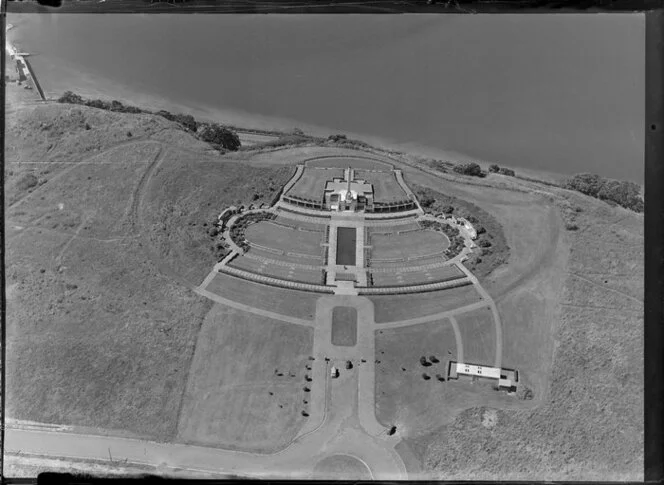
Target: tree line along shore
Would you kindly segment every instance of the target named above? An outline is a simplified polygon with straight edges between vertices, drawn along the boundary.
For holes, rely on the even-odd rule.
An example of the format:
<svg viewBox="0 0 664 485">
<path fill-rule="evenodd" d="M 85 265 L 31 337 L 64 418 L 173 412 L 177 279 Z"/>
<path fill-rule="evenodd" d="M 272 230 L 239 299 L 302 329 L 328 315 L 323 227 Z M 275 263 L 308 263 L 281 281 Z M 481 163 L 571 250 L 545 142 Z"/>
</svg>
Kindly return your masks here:
<svg viewBox="0 0 664 485">
<path fill-rule="evenodd" d="M 68 90 L 57 101 L 61 103 L 75 104 L 117 112 L 154 114 L 177 123 L 197 138 L 209 144 L 219 152 L 235 151 L 251 149 L 270 149 L 308 144 L 334 144 L 344 148 L 375 148 L 362 141 L 350 139 L 341 134 L 335 134 L 328 137 L 318 137 L 307 135 L 301 130 L 296 128 L 289 132 L 249 129 L 209 122 L 198 121 L 190 114 L 173 113 L 163 110 L 155 112 L 134 106 L 124 104 L 116 100 L 108 101 L 97 99 L 86 99 Z M 641 192 L 641 188 L 636 182 L 609 179 L 590 173 L 582 173 L 576 174 L 558 183 L 518 175 L 514 170 L 493 164 L 485 171 L 475 162 L 460 163 L 432 159 L 425 162 L 429 167 L 442 172 L 449 172 L 472 177 L 485 177 L 491 173 L 514 177 L 529 181 L 576 191 L 604 201 L 611 205 L 617 205 L 639 213 L 644 212 L 644 202 Z M 275 139 L 248 147 L 243 147 L 237 134 L 238 131 L 274 136 Z"/>
</svg>

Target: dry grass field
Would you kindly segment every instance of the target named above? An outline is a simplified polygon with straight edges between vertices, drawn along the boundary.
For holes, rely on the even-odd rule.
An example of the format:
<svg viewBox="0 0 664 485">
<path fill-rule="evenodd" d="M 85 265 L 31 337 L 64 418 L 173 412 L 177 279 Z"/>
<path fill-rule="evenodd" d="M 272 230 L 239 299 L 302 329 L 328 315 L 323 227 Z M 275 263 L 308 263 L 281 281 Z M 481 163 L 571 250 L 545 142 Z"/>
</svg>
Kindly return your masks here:
<svg viewBox="0 0 664 485">
<path fill-rule="evenodd" d="M 293 317 L 313 320 L 316 309 L 316 300 L 322 295 L 313 293 L 269 286 L 251 282 L 227 274 L 217 273 L 206 289 L 211 292 L 233 301 L 254 307 Z"/>
<path fill-rule="evenodd" d="M 443 252 L 449 245 L 449 240 L 444 234 L 433 231 L 424 230 L 403 233 L 386 235 L 374 234 L 371 235 L 371 258 L 381 260 L 415 258 Z"/>
<path fill-rule="evenodd" d="M 458 323 L 463 344 L 464 358 L 464 362 L 468 363 L 493 366 L 495 361 L 496 347 L 496 336 L 493 316 L 489 307 L 462 314 L 455 317 Z"/>
<path fill-rule="evenodd" d="M 374 303 L 375 319 L 377 324 L 404 320 L 421 317 L 442 312 L 477 302 L 482 299 L 472 285 L 464 286 L 416 294 L 386 295 L 373 295 L 368 298 Z"/>
<path fill-rule="evenodd" d="M 199 283 L 215 261 L 206 227 L 226 204 L 251 202 L 252 190 L 276 191 L 293 170 L 243 167 L 236 162 L 226 163 L 208 155 L 203 145 L 172 123 L 158 117 L 114 113 L 86 107 L 52 104 L 13 105 L 7 114 L 6 204 L 7 318 L 7 418 L 64 424 L 165 441 L 175 437 L 177 415 L 197 334 L 211 303 L 191 291 L 187 286 Z M 156 172 L 158 182 L 150 184 Z"/>
<path fill-rule="evenodd" d="M 268 319 L 216 304 L 205 320 L 198 339 L 179 419 L 178 441 L 225 448 L 265 453 L 274 452 L 284 447 L 291 441 L 306 419 L 300 412 L 305 409 L 303 388 L 306 362 L 313 349 L 313 329 Z"/>
<path fill-rule="evenodd" d="M 52 230 L 27 228 L 7 234 L 7 406 L 6 411 L 9 418 L 96 428 L 160 440 L 173 439 L 176 428 L 177 414 L 197 333 L 210 304 L 187 289 L 163 277 L 145 255 L 136 240 L 100 241 Z"/>
<path fill-rule="evenodd" d="M 250 242 L 261 246 L 275 249 L 286 252 L 294 252 L 316 256 L 322 256 L 323 250 L 321 246 L 324 234 L 321 232 L 316 232 L 300 231 L 267 222 L 258 222 L 249 226 L 245 232 L 246 239 Z"/>
<path fill-rule="evenodd" d="M 207 232 L 222 210 L 231 205 L 270 202 L 292 174 L 292 169 L 285 167 L 277 168 L 253 167 L 201 157 L 193 157 L 182 150 L 172 148 L 164 153 L 158 164 L 154 166 L 144 183 L 142 202 L 141 221 L 147 244 L 172 277 L 176 275 L 186 284 L 197 285 L 201 283 L 216 261 L 214 253 L 214 241 Z"/>
<path fill-rule="evenodd" d="M 331 336 L 332 344 L 342 346 L 352 346 L 356 345 L 357 339 L 357 310 L 353 307 L 343 307 L 339 306 L 333 308 Z"/>
</svg>

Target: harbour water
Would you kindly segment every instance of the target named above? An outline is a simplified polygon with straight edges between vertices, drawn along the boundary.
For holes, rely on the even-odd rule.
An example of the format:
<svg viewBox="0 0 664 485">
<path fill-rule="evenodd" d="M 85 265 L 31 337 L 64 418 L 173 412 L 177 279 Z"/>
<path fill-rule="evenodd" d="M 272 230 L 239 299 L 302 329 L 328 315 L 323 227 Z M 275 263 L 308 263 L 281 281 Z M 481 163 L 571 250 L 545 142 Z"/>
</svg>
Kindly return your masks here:
<svg viewBox="0 0 664 485">
<path fill-rule="evenodd" d="M 639 182 L 643 181 L 644 120 L 644 15 L 457 16 L 281 15 L 59 15 L 7 16 L 16 27 L 7 33 L 20 49 L 30 52 L 32 64 L 47 96 L 57 96 L 66 90 L 158 108 L 163 107 L 216 118 L 233 125 L 247 124 L 260 128 L 301 128 L 317 134 L 345 133 L 444 158 L 452 151 L 510 167 L 567 174 L 586 171 Z"/>
</svg>

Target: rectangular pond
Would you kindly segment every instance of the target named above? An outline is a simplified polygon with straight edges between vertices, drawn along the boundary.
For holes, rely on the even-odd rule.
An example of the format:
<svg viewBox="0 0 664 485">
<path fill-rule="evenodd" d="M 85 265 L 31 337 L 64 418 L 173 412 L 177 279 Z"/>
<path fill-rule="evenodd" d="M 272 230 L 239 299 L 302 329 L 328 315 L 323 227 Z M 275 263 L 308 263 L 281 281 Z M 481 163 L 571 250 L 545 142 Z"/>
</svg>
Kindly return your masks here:
<svg viewBox="0 0 664 485">
<path fill-rule="evenodd" d="M 346 227 L 339 227 L 337 230 L 337 241 L 336 264 L 341 265 L 349 265 L 354 266 L 356 263 L 356 228 Z"/>
</svg>

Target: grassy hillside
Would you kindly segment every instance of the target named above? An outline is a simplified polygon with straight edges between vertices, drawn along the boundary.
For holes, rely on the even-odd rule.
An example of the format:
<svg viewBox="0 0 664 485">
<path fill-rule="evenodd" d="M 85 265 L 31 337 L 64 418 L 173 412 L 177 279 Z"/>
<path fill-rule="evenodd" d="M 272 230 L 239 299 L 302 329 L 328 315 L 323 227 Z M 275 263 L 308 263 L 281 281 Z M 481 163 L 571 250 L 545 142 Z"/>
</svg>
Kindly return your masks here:
<svg viewBox="0 0 664 485">
<path fill-rule="evenodd" d="M 555 347 L 550 385 L 538 404 L 533 410 L 505 410 L 485 408 L 472 408 L 460 414 L 455 421 L 421 438 L 409 441 L 410 447 L 421 460 L 428 476 L 449 479 L 511 479 L 568 480 L 642 479 L 643 453 L 643 267 L 643 216 L 565 191 L 556 191 L 557 202 L 566 221 L 573 217 L 581 230 L 566 232 L 570 253 L 559 312 L 558 324 L 554 328 Z M 485 413 L 495 416 L 487 421 Z"/>
<path fill-rule="evenodd" d="M 212 304 L 189 289 L 200 282 L 215 262 L 207 227 L 227 204 L 265 202 L 290 175 L 291 169 L 249 168 L 238 162 L 225 162 L 172 122 L 151 115 L 115 113 L 92 108 L 53 104 L 13 104 L 7 116 L 6 210 L 7 356 L 7 414 L 9 418 L 66 424 L 164 440 L 175 438 L 177 419 L 198 332 Z"/>
</svg>

